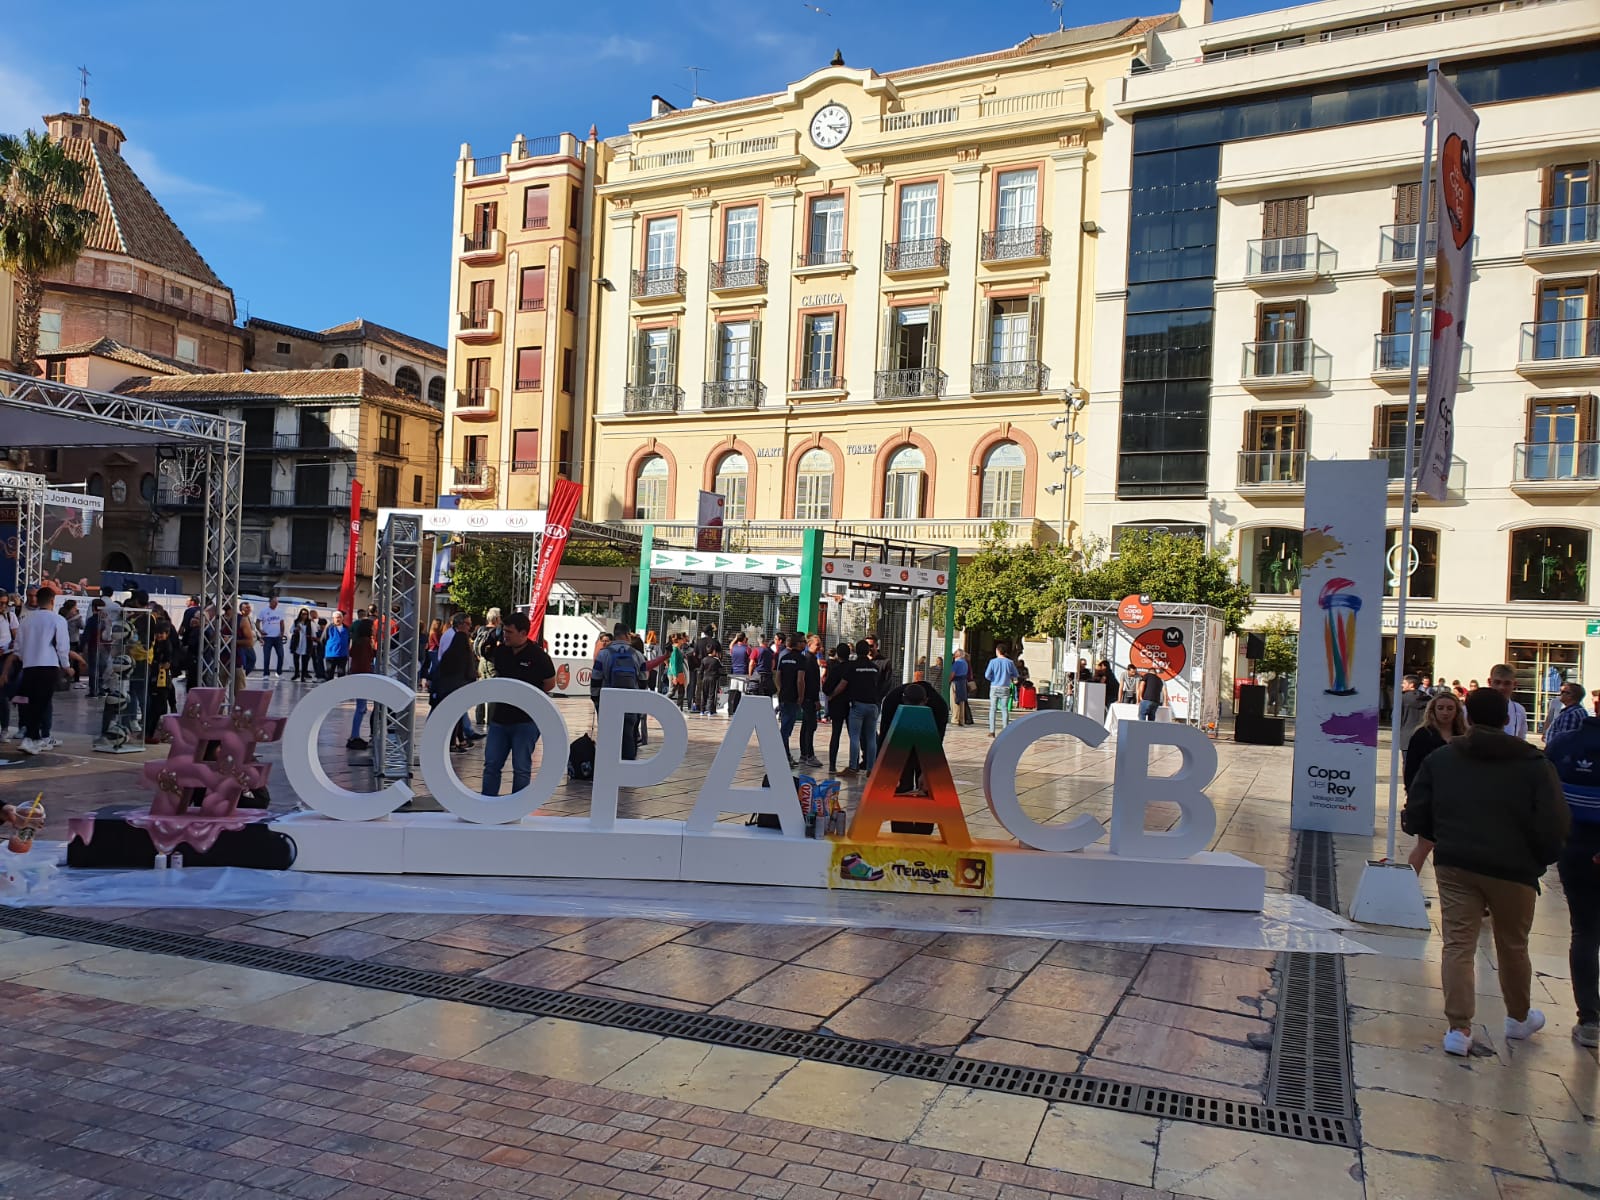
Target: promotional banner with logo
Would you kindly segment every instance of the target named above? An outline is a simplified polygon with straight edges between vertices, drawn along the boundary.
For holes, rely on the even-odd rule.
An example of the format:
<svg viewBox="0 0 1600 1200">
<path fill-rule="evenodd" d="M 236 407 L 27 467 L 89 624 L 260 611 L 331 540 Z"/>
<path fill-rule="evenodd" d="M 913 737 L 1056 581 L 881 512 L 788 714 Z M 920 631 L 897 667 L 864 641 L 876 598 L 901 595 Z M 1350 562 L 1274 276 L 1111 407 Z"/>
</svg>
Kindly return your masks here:
<svg viewBox="0 0 1600 1200">
<path fill-rule="evenodd" d="M 1438 231 L 1430 359 L 1422 360 L 1429 369 L 1417 484 L 1421 491 L 1437 500 L 1445 499 L 1453 448 L 1453 415 L 1466 325 L 1475 223 L 1476 179 L 1475 139 L 1479 118 L 1448 80 L 1435 70 L 1430 73 L 1430 84 L 1434 89 L 1437 143 Z"/>
<path fill-rule="evenodd" d="M 548 600 L 561 562 L 582 489 L 580 484 L 563 479 L 555 483 L 540 539 L 537 562 L 530 600 L 530 637 L 536 639 L 540 636 Z"/>
<path fill-rule="evenodd" d="M 1385 587 L 1385 513 L 1387 497 L 1387 464 L 1382 460 L 1332 460 L 1308 463 L 1300 584 L 1301 604 L 1291 828 L 1369 835 L 1374 831 L 1379 720 L 1382 600 Z"/>
<path fill-rule="evenodd" d="M 722 494 L 702 490 L 698 494 L 698 504 L 696 548 L 702 551 L 717 551 L 723 548 L 723 530 L 726 500 Z"/>
<path fill-rule="evenodd" d="M 362 486 L 358 479 L 352 482 L 349 521 L 349 542 L 339 596 L 339 609 L 349 616 L 354 610 L 355 602 L 356 572 L 358 564 L 361 526 L 360 509 Z"/>
<path fill-rule="evenodd" d="M 829 884 L 831 888 L 892 893 L 958 896 L 993 896 L 993 855 L 972 849 L 953 850 L 941 847 L 914 848 L 836 841 L 833 845 Z"/>
</svg>

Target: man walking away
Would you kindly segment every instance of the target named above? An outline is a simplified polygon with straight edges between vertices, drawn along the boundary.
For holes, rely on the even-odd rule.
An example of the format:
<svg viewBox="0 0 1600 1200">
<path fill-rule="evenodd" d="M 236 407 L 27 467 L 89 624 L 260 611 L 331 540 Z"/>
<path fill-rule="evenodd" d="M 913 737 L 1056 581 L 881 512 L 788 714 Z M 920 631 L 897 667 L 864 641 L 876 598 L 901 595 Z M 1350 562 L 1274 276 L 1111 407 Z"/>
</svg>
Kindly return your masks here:
<svg viewBox="0 0 1600 1200">
<path fill-rule="evenodd" d="M 714 644 L 709 646 L 701 660 L 698 677 L 699 692 L 697 702 L 701 714 L 708 716 L 716 716 L 718 712 L 718 699 L 719 691 L 726 676 L 726 669 L 719 651 L 719 647 Z"/>
<path fill-rule="evenodd" d="M 779 709 L 780 730 L 787 759 L 791 766 L 797 765 L 790 743 L 792 732 L 800 716 L 801 690 L 803 679 L 801 655 L 797 645 L 791 647 L 780 633 L 776 639 L 781 648 L 777 658 L 777 690 Z"/>
<path fill-rule="evenodd" d="M 376 624 L 373 618 L 378 611 L 374 608 L 365 612 L 358 610 L 358 618 L 349 629 L 349 675 L 372 673 L 376 647 Z M 367 749 L 370 743 L 361 736 L 361 726 L 368 709 L 368 702 L 363 698 L 358 698 L 355 703 L 355 710 L 346 749 Z"/>
<path fill-rule="evenodd" d="M 1017 669 L 1009 656 L 1009 646 L 1003 642 L 996 645 L 995 656 L 986 667 L 985 678 L 989 685 L 989 735 L 992 739 L 996 735 L 997 718 L 1002 731 L 1008 723 L 1014 687 L 1018 677 Z"/>
<path fill-rule="evenodd" d="M 489 708 L 482 787 L 483 795 L 499 796 L 503 767 L 509 755 L 512 763 L 512 792 L 519 792 L 528 786 L 532 775 L 532 757 L 540 732 L 530 714 L 513 705 L 494 703 Z M 503 620 L 490 662 L 490 677 L 518 679 L 548 693 L 554 689 L 556 673 L 553 662 L 545 651 L 530 638 L 530 622 L 526 613 L 515 612 Z"/>
<path fill-rule="evenodd" d="M 1532 970 L 1527 947 L 1542 873 L 1559 857 L 1571 821 L 1556 769 L 1536 748 L 1501 731 L 1508 719 L 1508 701 L 1497 689 L 1482 688 L 1465 703 L 1473 728 L 1425 758 L 1408 795 L 1401 825 L 1406 832 L 1435 842 L 1435 862 L 1444 942 L 1441 969 L 1447 1030 L 1442 1043 L 1448 1055 L 1471 1054 L 1475 998 L 1474 961 L 1486 909 L 1492 924 L 1500 986 L 1506 1012 L 1505 1037 L 1515 1040 L 1531 1037 L 1546 1024 L 1543 1013 L 1530 1007 Z"/>
<path fill-rule="evenodd" d="M 1156 721 L 1159 708 L 1166 703 L 1167 697 L 1164 683 L 1157 671 L 1152 668 L 1146 670 L 1140 681 L 1140 698 L 1138 715 L 1140 720 L 1152 722 Z"/>
<path fill-rule="evenodd" d="M 1402 748 L 1409 746 L 1411 738 L 1421 724 L 1427 701 L 1419 689 L 1419 678 L 1413 674 L 1408 674 L 1403 677 L 1400 701 L 1400 743 Z"/>
<path fill-rule="evenodd" d="M 818 723 L 821 688 L 821 670 L 820 661 L 823 651 L 822 639 L 813 633 L 808 639 L 801 655 L 800 722 L 799 763 L 805 767 L 820 768 L 822 763 L 815 753 L 815 734 Z"/>
<path fill-rule="evenodd" d="M 88 682 L 88 698 L 95 699 L 101 695 L 101 675 L 104 663 L 102 647 L 102 634 L 109 635 L 109 630 L 105 628 L 105 600 L 97 597 L 91 603 L 91 612 L 84 626 L 83 651 L 87 666 Z"/>
<path fill-rule="evenodd" d="M 858 770 L 869 774 L 876 760 L 878 707 L 881 693 L 882 676 L 871 656 L 871 647 L 866 639 L 856 642 L 855 656 L 850 665 L 847 695 L 850 703 L 847 724 L 849 739 L 849 763 L 842 775 L 854 775 Z"/>
<path fill-rule="evenodd" d="M 284 658 L 284 613 L 274 592 L 269 598 L 267 607 L 261 611 L 255 623 L 262 639 L 261 679 L 265 679 L 276 655 L 276 666 L 271 672 L 276 676 L 281 677 Z"/>
<path fill-rule="evenodd" d="M 974 724 L 969 707 L 969 691 L 971 666 L 964 650 L 959 648 L 954 650 L 951 670 L 952 698 L 958 725 L 967 726 Z"/>
<path fill-rule="evenodd" d="M 48 737 L 57 685 L 63 672 L 70 670 L 69 635 L 66 621 L 54 611 L 55 591 L 47 585 L 37 590 L 36 607 L 24 613 L 14 640 L 15 651 L 19 657 L 22 674 L 19 692 L 28 699 L 23 715 L 23 738 L 19 745 L 22 752 L 30 755 L 51 749 L 55 743 Z"/>
<path fill-rule="evenodd" d="M 1557 864 L 1567 902 L 1571 934 L 1569 963 L 1578 1021 L 1572 1036 L 1578 1044 L 1592 1048 L 1600 1045 L 1600 718 L 1584 715 L 1582 686 L 1569 683 L 1563 686 L 1562 697 L 1572 688 L 1578 699 L 1561 714 L 1579 713 L 1575 725 L 1555 734 L 1545 751 L 1557 770 L 1571 820 L 1571 836 Z"/>
<path fill-rule="evenodd" d="M 1504 733 L 1519 739 L 1525 739 L 1528 734 L 1528 722 L 1525 708 L 1513 698 L 1516 688 L 1516 680 L 1514 670 L 1507 664 L 1498 664 L 1491 668 L 1488 679 L 1488 687 L 1503 696 L 1508 706 L 1508 715 L 1504 724 Z"/>
<path fill-rule="evenodd" d="M 619 621 L 611 642 L 606 648 L 600 661 L 602 688 L 638 689 L 642 687 L 645 672 L 644 657 L 632 647 L 626 627 Z M 621 756 L 625 761 L 637 758 L 639 723 L 637 716 L 629 714 L 623 719 Z"/>
</svg>

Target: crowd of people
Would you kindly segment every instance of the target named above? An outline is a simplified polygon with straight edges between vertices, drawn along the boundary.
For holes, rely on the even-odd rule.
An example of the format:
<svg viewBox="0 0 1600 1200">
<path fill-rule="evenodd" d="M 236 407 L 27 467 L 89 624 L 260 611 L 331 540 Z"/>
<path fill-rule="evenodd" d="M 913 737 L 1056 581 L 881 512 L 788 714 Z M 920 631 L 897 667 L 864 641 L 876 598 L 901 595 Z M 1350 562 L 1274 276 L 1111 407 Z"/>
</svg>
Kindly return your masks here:
<svg viewBox="0 0 1600 1200">
<path fill-rule="evenodd" d="M 1546 1016 L 1532 1005 L 1532 969 L 1528 946 L 1543 874 L 1555 863 L 1567 898 L 1570 926 L 1569 962 L 1577 1015 L 1573 1038 L 1586 1047 L 1600 1046 L 1600 694 L 1591 694 L 1592 712 L 1581 684 L 1558 679 L 1541 747 L 1530 742 L 1527 710 L 1513 697 L 1518 682 L 1511 666 L 1501 663 L 1489 671 L 1487 686 L 1436 685 L 1425 676 L 1405 675 L 1399 699 L 1406 799 L 1401 828 L 1418 839 L 1408 861 L 1419 874 L 1431 857 L 1439 896 L 1443 946 L 1441 973 L 1447 1029 L 1442 1044 L 1448 1054 L 1464 1056 L 1474 1053 L 1475 959 L 1485 916 L 1491 924 L 1508 1040 L 1527 1039 L 1544 1028 Z"/>
</svg>

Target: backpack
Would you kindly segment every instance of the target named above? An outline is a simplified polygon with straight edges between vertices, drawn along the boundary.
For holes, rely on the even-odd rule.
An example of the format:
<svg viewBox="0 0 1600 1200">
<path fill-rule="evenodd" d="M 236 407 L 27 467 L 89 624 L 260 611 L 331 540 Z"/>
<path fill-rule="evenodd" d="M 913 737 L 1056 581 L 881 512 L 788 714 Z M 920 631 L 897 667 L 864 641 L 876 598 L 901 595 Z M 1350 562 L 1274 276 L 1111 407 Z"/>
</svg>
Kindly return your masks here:
<svg viewBox="0 0 1600 1200">
<path fill-rule="evenodd" d="M 595 743 L 589 734 L 585 733 L 573 741 L 569 749 L 568 772 L 569 778 L 576 781 L 589 781 L 593 779 L 595 759 Z"/>
<path fill-rule="evenodd" d="M 631 646 L 624 643 L 617 643 L 607 649 L 602 675 L 602 687 L 611 687 L 638 688 L 640 684 L 637 659 Z"/>
</svg>

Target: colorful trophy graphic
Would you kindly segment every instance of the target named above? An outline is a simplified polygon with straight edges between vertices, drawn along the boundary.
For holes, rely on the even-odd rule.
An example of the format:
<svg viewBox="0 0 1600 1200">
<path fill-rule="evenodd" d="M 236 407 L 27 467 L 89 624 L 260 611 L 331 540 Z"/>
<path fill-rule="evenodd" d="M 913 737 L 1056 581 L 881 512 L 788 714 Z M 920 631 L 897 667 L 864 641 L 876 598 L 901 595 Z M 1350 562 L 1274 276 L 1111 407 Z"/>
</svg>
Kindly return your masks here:
<svg viewBox="0 0 1600 1200">
<path fill-rule="evenodd" d="M 1358 694 L 1351 684 L 1355 655 L 1356 633 L 1356 617 L 1362 605 L 1360 597 L 1346 590 L 1355 586 L 1354 580 L 1335 576 L 1323 586 L 1318 601 L 1326 616 L 1324 634 L 1330 686 L 1324 690 L 1329 695 L 1348 696 Z"/>
</svg>

